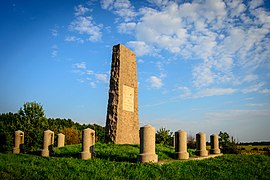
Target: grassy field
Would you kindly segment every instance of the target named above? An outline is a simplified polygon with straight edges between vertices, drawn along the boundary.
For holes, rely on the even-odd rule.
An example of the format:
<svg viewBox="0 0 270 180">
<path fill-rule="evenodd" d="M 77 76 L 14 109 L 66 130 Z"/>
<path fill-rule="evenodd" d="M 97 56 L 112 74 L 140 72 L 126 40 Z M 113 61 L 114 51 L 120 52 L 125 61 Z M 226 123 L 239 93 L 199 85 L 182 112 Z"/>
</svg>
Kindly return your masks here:
<svg viewBox="0 0 270 180">
<path fill-rule="evenodd" d="M 147 164 L 135 163 L 139 150 L 139 146 L 135 145 L 123 145 L 103 144 L 97 143 L 95 147 L 96 158 L 92 160 L 79 160 L 79 153 L 81 150 L 81 145 L 67 146 L 59 149 L 55 148 L 55 153 L 54 157 L 46 158 L 31 154 L 22 154 L 16 155 L 9 153 L 6 154 L 0 153 L 0 179 L 270 179 L 270 157 L 263 155 L 225 155 L 212 159 L 197 161 L 180 161 L 169 163 L 163 165 L 157 164 Z M 172 159 L 173 148 L 161 145 L 157 145 L 156 150 L 160 160 Z M 192 157 L 195 150 L 190 150 Z"/>
</svg>

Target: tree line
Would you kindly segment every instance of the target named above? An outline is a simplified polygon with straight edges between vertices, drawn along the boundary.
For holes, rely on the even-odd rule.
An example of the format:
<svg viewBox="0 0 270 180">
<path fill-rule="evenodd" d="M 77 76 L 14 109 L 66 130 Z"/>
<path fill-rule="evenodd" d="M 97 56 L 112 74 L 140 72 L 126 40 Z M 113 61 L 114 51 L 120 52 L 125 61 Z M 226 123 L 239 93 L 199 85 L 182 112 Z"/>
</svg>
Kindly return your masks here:
<svg viewBox="0 0 270 180">
<path fill-rule="evenodd" d="M 66 145 L 75 144 L 81 143 L 82 139 L 82 133 L 83 129 L 90 128 L 95 130 L 95 136 L 96 142 L 104 142 L 105 136 L 105 127 L 95 124 L 80 124 L 69 119 L 51 118 L 46 118 L 42 105 L 36 102 L 26 102 L 18 111 L 17 113 L 4 113 L 0 115 L 0 152 L 11 151 L 13 146 L 14 136 L 14 132 L 18 130 L 23 131 L 25 136 L 24 149 L 26 152 L 33 151 L 37 151 L 42 148 L 43 138 L 43 132 L 49 129 L 55 133 L 56 136 L 59 133 L 63 133 L 65 136 L 65 141 Z M 219 140 L 222 152 L 225 153 L 238 153 L 237 144 L 234 138 L 230 136 L 227 132 L 219 132 Z M 173 145 L 173 132 L 164 128 L 160 128 L 156 133 L 156 143 L 159 144 L 169 145 L 169 146 Z M 196 149 L 196 143 L 195 139 L 191 134 L 187 138 L 187 144 L 188 148 L 192 149 Z"/>
<path fill-rule="evenodd" d="M 13 146 L 14 136 L 14 132 L 18 130 L 23 131 L 25 135 L 24 150 L 27 152 L 32 151 L 36 151 L 42 148 L 43 138 L 43 132 L 48 129 L 52 130 L 55 134 L 61 133 L 65 134 L 65 141 L 67 145 L 72 144 L 77 144 L 81 143 L 82 134 L 82 130 L 88 128 L 95 130 L 96 137 L 96 141 L 104 142 L 105 132 L 105 128 L 99 125 L 95 124 L 80 124 L 69 119 L 51 118 L 46 118 L 42 105 L 36 102 L 26 102 L 18 111 L 17 113 L 2 113 L 0 116 L 0 152 L 11 151 Z"/>
</svg>

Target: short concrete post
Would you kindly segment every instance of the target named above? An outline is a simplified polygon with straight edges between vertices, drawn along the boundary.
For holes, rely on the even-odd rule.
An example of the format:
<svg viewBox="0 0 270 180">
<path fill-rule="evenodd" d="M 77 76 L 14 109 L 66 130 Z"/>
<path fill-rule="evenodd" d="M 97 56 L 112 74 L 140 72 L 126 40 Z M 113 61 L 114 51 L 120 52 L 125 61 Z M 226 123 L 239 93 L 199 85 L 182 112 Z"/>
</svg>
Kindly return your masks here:
<svg viewBox="0 0 270 180">
<path fill-rule="evenodd" d="M 19 130 L 17 131 L 15 131 L 14 142 L 14 147 L 12 148 L 12 152 L 15 154 L 21 153 L 23 152 L 24 138 L 24 132 Z"/>
<path fill-rule="evenodd" d="M 44 131 L 43 148 L 41 152 L 41 156 L 44 157 L 48 157 L 53 154 L 53 150 L 54 138 L 54 132 L 50 130 L 45 130 L 47 131 Z"/>
<path fill-rule="evenodd" d="M 175 139 L 175 135 L 173 135 L 172 140 L 172 146 L 175 147 L 176 143 Z"/>
<path fill-rule="evenodd" d="M 189 153 L 187 151 L 187 133 L 185 131 L 181 130 L 180 130 L 176 132 L 175 133 L 175 158 L 181 160 L 188 159 L 189 157 Z"/>
<path fill-rule="evenodd" d="M 216 134 L 212 134 L 210 137 L 211 148 L 210 151 L 211 154 L 220 154 L 219 143 L 218 135 Z"/>
<path fill-rule="evenodd" d="M 95 131 L 89 128 L 85 129 L 84 128 L 82 135 L 82 142 L 83 140 L 82 146 L 81 159 L 86 160 L 93 158 L 95 154 L 94 153 L 95 137 Z"/>
<path fill-rule="evenodd" d="M 155 152 L 155 128 L 150 125 L 146 125 L 146 126 L 140 128 L 140 153 L 138 156 L 138 161 L 143 163 L 152 162 L 158 162 L 158 157 Z"/>
<path fill-rule="evenodd" d="M 203 157 L 208 156 L 208 151 L 206 149 L 206 134 L 202 132 L 201 132 L 197 134 L 196 135 L 196 154 L 197 156 L 201 156 Z"/>
<path fill-rule="evenodd" d="M 65 143 L 65 135 L 61 133 L 60 133 L 56 136 L 58 137 L 57 142 L 57 147 L 64 147 Z"/>
</svg>

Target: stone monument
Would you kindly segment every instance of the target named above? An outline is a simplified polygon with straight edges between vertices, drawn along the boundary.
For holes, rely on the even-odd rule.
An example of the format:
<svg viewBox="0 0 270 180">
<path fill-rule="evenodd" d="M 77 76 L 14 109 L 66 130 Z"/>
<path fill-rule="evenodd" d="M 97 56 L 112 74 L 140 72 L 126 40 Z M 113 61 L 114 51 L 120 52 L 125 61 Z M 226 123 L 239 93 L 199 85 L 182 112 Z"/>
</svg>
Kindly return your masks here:
<svg viewBox="0 0 270 180">
<path fill-rule="evenodd" d="M 138 161 L 143 163 L 154 162 L 158 162 L 158 157 L 155 152 L 155 128 L 150 125 L 146 125 L 146 126 L 140 128 L 140 153 L 138 156 Z"/>
<path fill-rule="evenodd" d="M 45 132 L 44 130 L 43 146 L 43 148 L 41 152 L 41 156 L 46 157 L 48 157 L 52 155 L 53 153 L 54 136 L 54 132 L 50 130 L 46 130 Z"/>
<path fill-rule="evenodd" d="M 185 131 L 181 130 L 180 130 L 176 132 L 175 133 L 175 158 L 181 160 L 188 159 L 189 157 L 189 153 L 187 151 L 187 133 Z"/>
<path fill-rule="evenodd" d="M 195 152 L 197 156 L 201 156 L 203 157 L 208 156 L 208 151 L 206 149 L 206 134 L 202 132 L 201 132 L 197 134 L 196 135 L 196 152 Z"/>
<path fill-rule="evenodd" d="M 220 154 L 219 143 L 218 135 L 216 134 L 212 134 L 210 137 L 210 142 L 211 146 L 210 153 L 213 154 Z"/>
<path fill-rule="evenodd" d="M 80 153 L 81 157 L 81 159 L 86 160 L 90 159 L 94 157 L 94 153 L 95 137 L 95 131 L 89 128 L 83 130 L 82 139 L 83 143 L 82 144 L 82 152 Z"/>
<path fill-rule="evenodd" d="M 107 108 L 106 127 L 106 142 L 112 142 L 116 144 L 139 144 L 139 132 L 138 109 L 138 85 L 137 78 L 136 57 L 135 53 L 130 50 L 121 44 L 119 44 L 114 46 L 113 47 L 110 83 L 108 104 Z"/>
<path fill-rule="evenodd" d="M 12 151 L 14 154 L 18 154 L 23 152 L 24 138 L 24 132 L 19 130 L 17 131 L 15 131 L 14 144 L 14 148 L 13 146 Z"/>
<path fill-rule="evenodd" d="M 57 138 L 57 147 L 64 147 L 65 143 L 65 135 L 61 133 L 60 132 L 57 136 L 58 140 Z"/>
</svg>

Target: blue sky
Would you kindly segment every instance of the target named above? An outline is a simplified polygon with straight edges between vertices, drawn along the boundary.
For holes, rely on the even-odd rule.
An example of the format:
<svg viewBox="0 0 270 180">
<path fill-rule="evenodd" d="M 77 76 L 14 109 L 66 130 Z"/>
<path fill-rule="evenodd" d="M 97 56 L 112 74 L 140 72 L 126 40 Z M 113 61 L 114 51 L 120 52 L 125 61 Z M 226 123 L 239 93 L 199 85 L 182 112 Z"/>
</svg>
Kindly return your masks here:
<svg viewBox="0 0 270 180">
<path fill-rule="evenodd" d="M 238 141 L 265 141 L 270 139 L 270 9 L 269 1 L 257 0 L 250 1 L 232 0 L 173 1 L 165 0 L 132 1 L 126 0 L 76 1 L 34 1 L 6 0 L 1 2 L 0 11 L 1 26 L 0 31 L 0 113 L 17 112 L 24 102 L 35 101 L 42 104 L 47 117 L 58 118 L 68 118 L 81 123 L 94 123 L 105 125 L 108 95 L 112 46 L 121 43 L 136 52 L 139 87 L 139 116 L 140 126 L 151 124 L 157 128 L 164 127 L 173 131 L 183 129 L 193 135 L 200 131 L 206 132 L 208 136 L 213 133 L 225 131 L 237 138 Z"/>
</svg>

